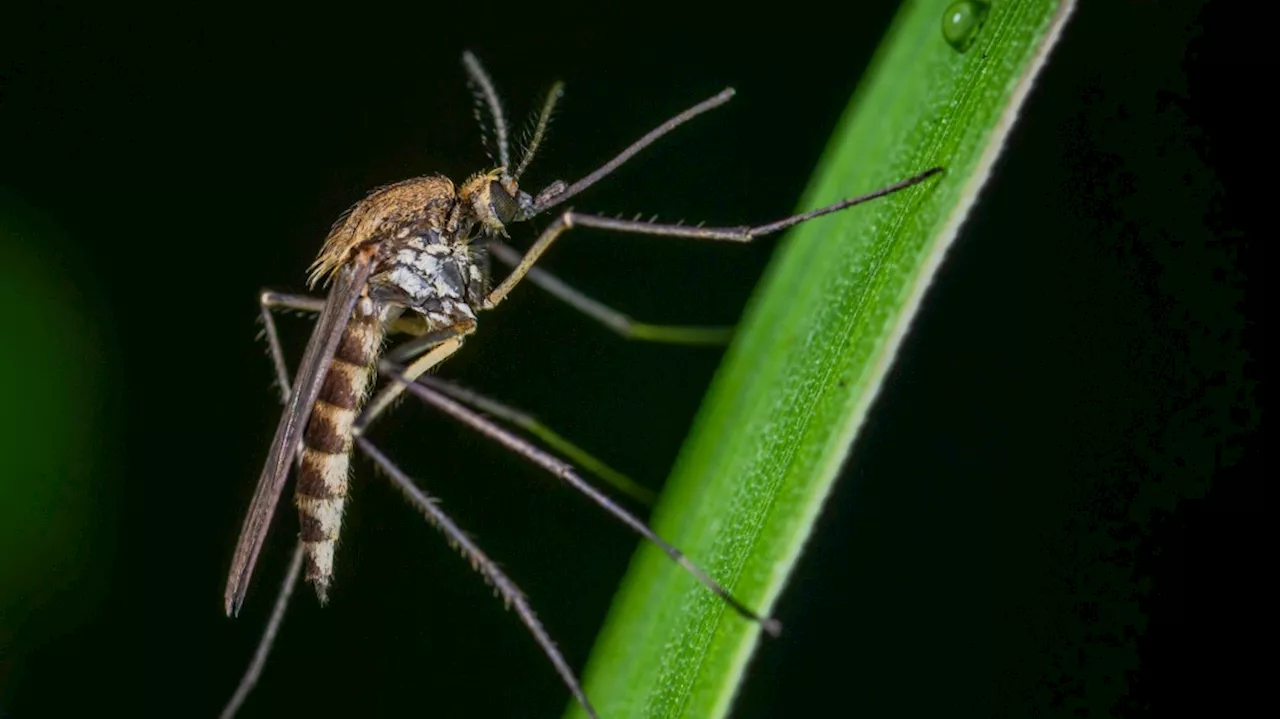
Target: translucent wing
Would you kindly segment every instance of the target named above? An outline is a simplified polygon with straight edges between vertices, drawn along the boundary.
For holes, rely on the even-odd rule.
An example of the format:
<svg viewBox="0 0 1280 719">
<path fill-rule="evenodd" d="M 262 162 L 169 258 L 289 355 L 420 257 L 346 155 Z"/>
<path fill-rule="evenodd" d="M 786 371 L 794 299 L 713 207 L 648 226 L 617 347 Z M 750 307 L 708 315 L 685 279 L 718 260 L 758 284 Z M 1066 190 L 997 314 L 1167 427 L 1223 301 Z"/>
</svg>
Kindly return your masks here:
<svg viewBox="0 0 1280 719">
<path fill-rule="evenodd" d="M 373 255 L 364 255 L 352 260 L 337 271 L 328 298 L 303 355 L 288 402 L 279 423 L 265 464 L 238 540 L 224 598 L 227 615 L 237 614 L 242 603 L 260 551 L 317 396 L 329 369 L 334 352 L 368 278 L 373 264 Z"/>
</svg>

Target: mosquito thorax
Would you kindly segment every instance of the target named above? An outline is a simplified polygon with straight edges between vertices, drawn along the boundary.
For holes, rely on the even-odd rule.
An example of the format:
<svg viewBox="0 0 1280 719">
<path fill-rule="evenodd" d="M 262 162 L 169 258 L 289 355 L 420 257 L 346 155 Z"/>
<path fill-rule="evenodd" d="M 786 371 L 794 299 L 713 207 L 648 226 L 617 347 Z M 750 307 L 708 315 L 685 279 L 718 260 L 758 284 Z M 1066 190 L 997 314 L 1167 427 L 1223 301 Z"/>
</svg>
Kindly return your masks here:
<svg viewBox="0 0 1280 719">
<path fill-rule="evenodd" d="M 393 251 L 386 254 L 369 281 L 369 295 L 378 300 L 410 308 L 424 315 L 431 330 L 454 325 L 475 318 L 473 306 L 478 307 L 483 302 L 487 277 L 483 250 L 462 242 L 450 241 L 450 237 L 435 228 L 417 232 L 407 232 L 394 240 Z"/>
<path fill-rule="evenodd" d="M 378 245 L 409 232 L 425 232 L 433 229 L 447 235 L 455 234 L 456 229 L 450 226 L 456 215 L 453 211 L 457 201 L 454 183 L 446 177 L 436 175 L 415 178 L 376 188 L 344 214 L 333 226 L 318 257 L 311 267 L 310 284 L 315 285 L 349 261 L 357 251 L 370 245 Z"/>
</svg>

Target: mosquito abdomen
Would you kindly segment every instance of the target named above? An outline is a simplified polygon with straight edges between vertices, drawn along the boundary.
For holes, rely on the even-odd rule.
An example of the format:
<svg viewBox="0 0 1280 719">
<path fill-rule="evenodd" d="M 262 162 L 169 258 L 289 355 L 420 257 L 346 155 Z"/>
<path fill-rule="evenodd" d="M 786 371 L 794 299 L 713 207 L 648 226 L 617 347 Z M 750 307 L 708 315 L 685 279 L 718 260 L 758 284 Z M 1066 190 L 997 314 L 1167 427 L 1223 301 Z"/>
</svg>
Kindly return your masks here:
<svg viewBox="0 0 1280 719">
<path fill-rule="evenodd" d="M 327 598 L 327 589 L 332 576 L 334 550 L 340 531 L 347 493 L 350 456 L 353 443 L 353 424 L 365 400 L 383 337 L 383 328 L 371 301 L 366 299 L 359 302 L 335 352 L 331 365 L 320 391 L 304 435 L 302 456 L 295 495 L 301 526 L 300 537 L 306 549 L 306 579 L 313 584 L 322 604 Z"/>
</svg>

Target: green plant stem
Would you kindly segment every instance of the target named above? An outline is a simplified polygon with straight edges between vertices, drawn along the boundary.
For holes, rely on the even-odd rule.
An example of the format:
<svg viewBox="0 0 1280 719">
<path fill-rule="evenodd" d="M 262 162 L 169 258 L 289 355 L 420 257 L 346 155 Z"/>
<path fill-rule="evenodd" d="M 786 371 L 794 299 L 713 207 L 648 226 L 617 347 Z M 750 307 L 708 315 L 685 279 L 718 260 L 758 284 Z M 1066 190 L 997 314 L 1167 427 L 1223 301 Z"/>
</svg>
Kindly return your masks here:
<svg viewBox="0 0 1280 719">
<path fill-rule="evenodd" d="M 835 134 L 800 209 L 807 209 L 872 190 L 936 165 L 947 174 L 890 197 L 801 226 L 786 238 L 761 284 L 704 403 L 654 515 L 653 527 L 751 605 L 769 610 L 781 592 L 926 289 L 986 179 L 1022 103 L 1074 4 L 1069 0 L 1008 0 L 994 3 L 972 45 L 962 54 L 944 40 L 941 23 L 950 0 L 916 0 L 903 5 Z M 732 612 L 658 551 L 646 546 L 638 551 L 601 634 L 586 673 L 586 691 L 603 717 L 720 717 L 726 715 L 758 638 L 758 629 Z M 573 704 L 568 716 L 584 716 Z"/>
</svg>

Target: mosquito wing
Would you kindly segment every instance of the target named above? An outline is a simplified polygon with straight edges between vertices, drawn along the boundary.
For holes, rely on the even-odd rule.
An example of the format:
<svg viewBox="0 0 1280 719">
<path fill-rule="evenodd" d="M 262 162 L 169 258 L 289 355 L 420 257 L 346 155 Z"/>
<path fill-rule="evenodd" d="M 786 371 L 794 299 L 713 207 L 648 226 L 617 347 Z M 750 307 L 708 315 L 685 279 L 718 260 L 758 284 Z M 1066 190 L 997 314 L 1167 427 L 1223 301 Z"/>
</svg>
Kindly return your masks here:
<svg viewBox="0 0 1280 719">
<path fill-rule="evenodd" d="M 269 453 L 238 540 L 224 598 L 227 615 L 237 614 L 243 601 L 247 587 L 306 425 L 340 339 L 368 278 L 373 264 L 373 256 L 367 255 L 350 261 L 336 272 L 331 291 L 306 348 L 294 381 L 291 393 L 273 439 Z"/>
</svg>

